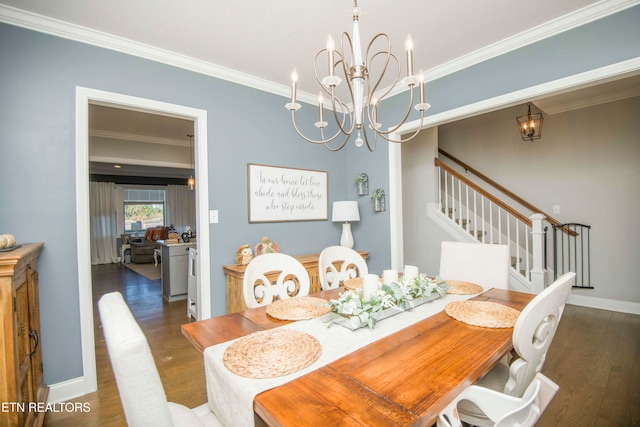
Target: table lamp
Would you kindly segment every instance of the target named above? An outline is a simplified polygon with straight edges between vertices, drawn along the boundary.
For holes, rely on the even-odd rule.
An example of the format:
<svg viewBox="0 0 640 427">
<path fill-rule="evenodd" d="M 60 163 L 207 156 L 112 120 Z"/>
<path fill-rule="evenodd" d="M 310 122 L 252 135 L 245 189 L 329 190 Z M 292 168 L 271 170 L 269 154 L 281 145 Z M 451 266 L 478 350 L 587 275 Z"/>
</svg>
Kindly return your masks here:
<svg viewBox="0 0 640 427">
<path fill-rule="evenodd" d="M 354 244 L 354 240 L 351 231 L 351 227 L 349 222 L 358 221 L 360 220 L 358 205 L 357 201 L 338 201 L 333 202 L 332 219 L 333 222 L 343 222 L 342 232 L 340 240 L 340 245 L 350 248 L 353 248 Z"/>
</svg>

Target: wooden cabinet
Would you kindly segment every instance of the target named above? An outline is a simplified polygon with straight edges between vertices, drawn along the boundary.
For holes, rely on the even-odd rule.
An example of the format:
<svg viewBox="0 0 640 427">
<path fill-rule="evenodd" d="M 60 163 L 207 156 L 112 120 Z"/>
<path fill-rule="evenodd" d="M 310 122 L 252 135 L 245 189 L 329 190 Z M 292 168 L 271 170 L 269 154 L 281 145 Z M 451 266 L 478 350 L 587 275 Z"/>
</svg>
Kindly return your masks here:
<svg viewBox="0 0 640 427">
<path fill-rule="evenodd" d="M 231 313 L 248 309 L 244 301 L 242 286 L 243 284 L 244 273 L 246 266 L 232 264 L 223 266 L 224 271 L 226 275 L 226 284 L 227 288 L 226 295 L 226 309 L 227 313 Z M 318 275 L 318 265 L 319 253 L 306 255 L 294 256 L 305 268 L 309 274 L 310 282 L 310 293 L 315 293 L 320 291 L 320 283 Z M 358 251 L 365 260 L 368 258 L 368 252 L 362 252 Z M 276 275 L 274 275 L 273 280 L 276 280 Z M 267 276 L 270 280 L 273 278 Z"/>
<path fill-rule="evenodd" d="M 43 407 L 47 400 L 48 388 L 44 383 L 40 339 L 39 305 L 38 298 L 38 259 L 43 243 L 25 244 L 12 251 L 0 253 L 0 402 L 8 406 L 0 416 L 0 425 L 5 426 L 42 425 L 45 411 L 37 412 L 39 401 Z"/>
</svg>

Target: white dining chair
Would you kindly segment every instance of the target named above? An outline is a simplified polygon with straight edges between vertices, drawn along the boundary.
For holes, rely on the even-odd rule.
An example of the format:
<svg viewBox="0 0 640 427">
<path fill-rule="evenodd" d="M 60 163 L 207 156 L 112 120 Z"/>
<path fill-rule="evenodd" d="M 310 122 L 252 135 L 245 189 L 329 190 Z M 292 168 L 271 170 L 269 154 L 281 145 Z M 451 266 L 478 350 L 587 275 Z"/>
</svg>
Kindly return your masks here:
<svg viewBox="0 0 640 427">
<path fill-rule="evenodd" d="M 508 245 L 442 241 L 441 246 L 441 251 L 439 275 L 443 280 L 456 280 L 470 282 L 480 285 L 486 290 L 491 288 L 508 289 L 509 285 L 510 258 Z"/>
<path fill-rule="evenodd" d="M 477 385 L 507 394 L 516 397 L 522 396 L 525 391 L 536 377 L 546 378 L 541 373 L 548 349 L 552 343 L 562 312 L 575 281 L 576 274 L 571 271 L 562 275 L 527 304 L 519 316 L 514 327 L 512 338 L 515 356 L 508 364 L 501 361 L 494 366 L 485 376 L 478 381 Z M 458 409 L 461 417 L 464 421 L 476 426 L 488 426 L 492 425 L 478 408 L 463 401 Z M 556 384 L 547 379 L 554 387 Z"/>
<path fill-rule="evenodd" d="M 318 269 L 320 285 L 322 290 L 332 289 L 341 286 L 344 280 L 358 277 L 362 277 L 369 273 L 365 259 L 355 250 L 342 246 L 331 246 L 322 250 L 319 256 Z M 336 267 L 335 263 L 339 264 L 339 268 Z"/>
<path fill-rule="evenodd" d="M 445 409 L 440 412 L 437 424 L 438 427 L 462 427 L 462 422 L 458 409 L 460 402 L 471 402 L 487 414 L 491 426 L 498 427 L 529 427 L 535 425 L 540 413 L 539 408 L 535 403 L 540 387 L 540 380 L 535 380 L 528 387 L 522 397 L 515 397 L 486 388 L 474 385 L 469 386 L 452 401 Z"/>
<path fill-rule="evenodd" d="M 194 409 L 168 401 L 156 366 L 146 338 L 119 291 L 102 295 L 98 303 L 99 313 L 108 353 L 128 426 L 132 427 L 153 426 L 179 427 L 188 426 L 222 426 L 216 416 L 204 405 Z"/>
<path fill-rule="evenodd" d="M 247 308 L 254 308 L 270 304 L 275 299 L 284 299 L 297 296 L 304 296 L 309 294 L 310 286 L 310 281 L 308 273 L 302 264 L 294 258 L 288 255 L 280 253 L 267 253 L 254 257 L 247 266 L 243 279 L 243 294 Z M 271 280 L 268 276 L 276 275 L 276 280 Z"/>
</svg>

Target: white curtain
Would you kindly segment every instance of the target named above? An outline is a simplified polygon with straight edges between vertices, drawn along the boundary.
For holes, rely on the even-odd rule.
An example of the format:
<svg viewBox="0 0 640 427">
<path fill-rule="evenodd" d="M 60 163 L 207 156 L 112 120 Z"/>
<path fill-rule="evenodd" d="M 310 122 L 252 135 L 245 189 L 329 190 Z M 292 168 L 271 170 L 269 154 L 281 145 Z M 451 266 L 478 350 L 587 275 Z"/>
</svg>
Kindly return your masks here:
<svg viewBox="0 0 640 427">
<path fill-rule="evenodd" d="M 116 188 L 114 183 L 100 182 L 90 182 L 90 228 L 91 250 L 91 264 L 104 264 L 117 262 L 118 252 L 116 246 L 117 232 L 116 209 Z"/>
<path fill-rule="evenodd" d="M 195 191 L 191 190 L 185 185 L 168 185 L 166 191 L 166 201 L 167 225 L 173 224 L 176 229 L 181 233 L 185 231 L 186 226 L 190 226 L 192 230 L 195 230 L 196 221 L 195 210 Z"/>
</svg>

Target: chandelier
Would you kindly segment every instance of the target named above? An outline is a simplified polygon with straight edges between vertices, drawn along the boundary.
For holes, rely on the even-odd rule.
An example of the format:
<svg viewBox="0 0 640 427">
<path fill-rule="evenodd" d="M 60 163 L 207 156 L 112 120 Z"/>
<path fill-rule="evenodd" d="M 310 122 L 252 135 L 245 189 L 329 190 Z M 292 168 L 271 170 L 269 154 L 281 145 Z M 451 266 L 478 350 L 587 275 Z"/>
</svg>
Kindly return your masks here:
<svg viewBox="0 0 640 427">
<path fill-rule="evenodd" d="M 518 124 L 519 131 L 523 141 L 528 141 L 532 142 L 534 140 L 540 139 L 542 134 L 543 118 L 542 113 L 531 113 L 531 102 L 528 105 L 528 112 L 526 115 L 517 117 L 516 119 Z"/>
<path fill-rule="evenodd" d="M 347 32 L 342 33 L 340 48 L 337 50 L 333 39 L 329 34 L 326 47 L 316 53 L 314 61 L 314 75 L 321 89 L 318 97 L 319 119 L 314 125 L 319 129 L 320 139 L 307 138 L 299 129 L 295 119 L 295 112 L 302 107 L 296 100 L 298 75 L 294 67 L 292 74 L 291 101 L 284 106 L 291 111 L 292 123 L 297 133 L 306 141 L 316 144 L 321 144 L 331 151 L 337 151 L 343 148 L 353 134 L 357 134 L 355 145 L 360 148 L 365 142 L 370 152 L 375 150 L 378 136 L 390 142 L 403 142 L 414 138 L 421 129 L 425 112 L 431 105 L 424 100 L 424 76 L 421 69 L 416 77 L 413 72 L 413 42 L 409 34 L 405 43 L 406 53 L 406 76 L 401 79 L 401 68 L 400 61 L 391 51 L 391 40 L 387 34 L 379 33 L 370 41 L 363 56 L 358 25 L 360 13 L 355 0 L 352 12 L 353 22 L 353 32 L 351 37 Z M 408 106 L 401 121 L 385 130 L 378 120 L 378 105 L 399 85 L 408 87 L 410 92 Z M 411 112 L 412 106 L 420 113 L 420 124 L 413 134 L 400 140 L 392 139 L 390 135 L 395 132 L 405 123 Z M 325 135 L 325 130 L 329 124 L 324 119 L 324 94 L 328 97 L 337 129 L 334 134 Z M 347 90 L 348 100 L 340 99 L 336 91 L 344 80 Z M 385 76 L 392 78 L 391 84 L 384 89 L 380 87 Z M 322 66 L 327 74 L 321 78 L 319 74 L 319 58 L 324 62 Z M 419 101 L 414 107 L 414 91 L 418 85 Z M 374 73 L 375 67 L 380 69 Z M 372 137 L 367 132 L 368 127 Z"/>
</svg>

